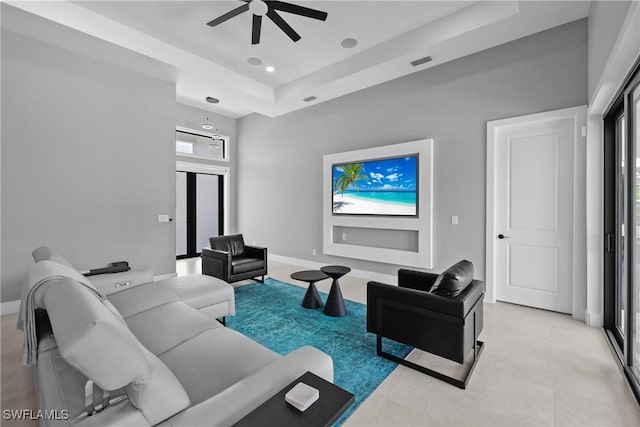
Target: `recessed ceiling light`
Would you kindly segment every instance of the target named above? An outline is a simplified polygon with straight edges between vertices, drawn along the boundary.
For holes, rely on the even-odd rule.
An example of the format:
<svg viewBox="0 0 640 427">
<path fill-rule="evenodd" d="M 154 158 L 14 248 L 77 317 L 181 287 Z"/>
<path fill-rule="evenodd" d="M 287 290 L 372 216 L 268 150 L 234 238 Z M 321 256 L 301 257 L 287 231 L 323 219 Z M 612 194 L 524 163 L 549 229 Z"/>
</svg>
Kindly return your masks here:
<svg viewBox="0 0 640 427">
<path fill-rule="evenodd" d="M 247 59 L 247 62 L 251 65 L 258 66 L 262 64 L 262 60 L 259 58 L 253 57 L 251 57 Z"/>
<path fill-rule="evenodd" d="M 355 47 L 358 43 L 359 42 L 355 39 L 353 38 L 346 38 L 341 42 L 341 46 L 344 48 L 351 48 Z"/>
<path fill-rule="evenodd" d="M 266 69 L 267 72 L 271 73 L 275 71 L 275 68 L 272 66 L 267 66 Z"/>
<path fill-rule="evenodd" d="M 216 104 L 220 102 L 219 99 L 211 97 L 207 97 L 206 100 L 207 102 L 211 103 Z"/>
</svg>

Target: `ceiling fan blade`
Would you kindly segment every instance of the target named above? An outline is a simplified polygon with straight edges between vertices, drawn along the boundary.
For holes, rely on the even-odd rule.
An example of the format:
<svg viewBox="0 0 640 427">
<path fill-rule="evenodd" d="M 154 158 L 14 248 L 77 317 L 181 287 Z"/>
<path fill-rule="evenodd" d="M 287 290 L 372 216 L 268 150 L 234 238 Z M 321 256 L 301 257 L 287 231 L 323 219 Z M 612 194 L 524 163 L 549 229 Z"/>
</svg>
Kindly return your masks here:
<svg viewBox="0 0 640 427">
<path fill-rule="evenodd" d="M 248 10 L 249 10 L 249 4 L 248 2 L 234 9 L 207 23 L 209 26 L 213 27 L 222 23 Z"/>
<path fill-rule="evenodd" d="M 253 15 L 252 34 L 252 39 L 251 43 L 255 45 L 260 43 L 261 27 L 262 20 L 262 16 L 258 15 Z"/>
<path fill-rule="evenodd" d="M 269 1 L 269 5 L 274 9 L 303 16 L 314 19 L 325 21 L 327 18 L 328 14 L 322 11 L 281 1 L 274 1 Z"/>
<path fill-rule="evenodd" d="M 267 16 L 284 32 L 296 43 L 301 37 L 289 24 L 285 22 L 285 21 L 274 9 L 270 7 L 267 13 Z"/>
</svg>

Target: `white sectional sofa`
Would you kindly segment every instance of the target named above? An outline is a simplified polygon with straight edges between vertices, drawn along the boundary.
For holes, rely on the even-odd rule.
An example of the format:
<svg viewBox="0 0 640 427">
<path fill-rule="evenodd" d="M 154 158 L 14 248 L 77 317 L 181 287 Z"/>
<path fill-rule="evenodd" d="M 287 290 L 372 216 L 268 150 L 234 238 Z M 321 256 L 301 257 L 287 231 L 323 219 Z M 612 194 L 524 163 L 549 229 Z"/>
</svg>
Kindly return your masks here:
<svg viewBox="0 0 640 427">
<path fill-rule="evenodd" d="M 150 282 L 148 273 L 130 272 L 89 278 L 107 294 L 108 300 L 101 300 L 91 288 L 70 277 L 58 278 L 38 287 L 35 297 L 39 307 L 36 311 L 38 358 L 34 373 L 38 406 L 61 420 L 41 420 L 41 425 L 108 426 L 136 425 L 189 426 L 227 426 L 233 424 L 305 372 L 310 371 L 329 381 L 333 381 L 333 364 L 330 356 L 312 347 L 302 347 L 283 357 L 235 331 L 225 327 L 213 318 L 235 314 L 233 287 L 215 278 L 197 275 Z M 34 251 L 35 261 L 70 265 L 67 261 L 46 247 Z"/>
</svg>

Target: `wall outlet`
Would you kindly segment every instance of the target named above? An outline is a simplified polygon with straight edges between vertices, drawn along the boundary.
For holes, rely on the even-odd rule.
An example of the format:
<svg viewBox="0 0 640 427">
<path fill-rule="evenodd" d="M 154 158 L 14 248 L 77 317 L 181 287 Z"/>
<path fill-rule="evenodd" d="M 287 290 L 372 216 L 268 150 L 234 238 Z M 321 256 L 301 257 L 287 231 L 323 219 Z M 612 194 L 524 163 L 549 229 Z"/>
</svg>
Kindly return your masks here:
<svg viewBox="0 0 640 427">
<path fill-rule="evenodd" d="M 313 249 L 312 251 L 312 255 L 315 256 L 317 255 L 317 253 L 316 249 Z"/>
<path fill-rule="evenodd" d="M 158 222 L 162 223 L 163 222 L 170 222 L 170 216 L 165 214 L 162 214 L 158 215 Z"/>
<path fill-rule="evenodd" d="M 451 224 L 453 225 L 457 225 L 458 223 L 458 216 L 452 216 L 451 219 Z"/>
<path fill-rule="evenodd" d="M 346 233 L 342 233 L 342 237 L 341 235 L 343 241 L 346 240 L 347 240 L 347 235 Z"/>
<path fill-rule="evenodd" d="M 256 245 L 256 241 L 254 239 L 252 242 L 253 247 L 254 246 Z"/>
</svg>

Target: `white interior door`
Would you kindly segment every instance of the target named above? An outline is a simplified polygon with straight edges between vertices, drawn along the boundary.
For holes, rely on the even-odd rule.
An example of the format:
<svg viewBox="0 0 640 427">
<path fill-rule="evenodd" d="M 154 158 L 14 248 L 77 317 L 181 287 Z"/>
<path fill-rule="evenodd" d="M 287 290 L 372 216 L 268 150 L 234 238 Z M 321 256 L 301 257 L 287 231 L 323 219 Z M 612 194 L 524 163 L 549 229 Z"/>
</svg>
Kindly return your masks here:
<svg viewBox="0 0 640 427">
<path fill-rule="evenodd" d="M 496 300 L 514 303 L 566 313 L 572 313 L 573 287 L 574 197 L 574 152 L 579 130 L 576 114 L 583 109 L 565 110 L 497 121 L 488 123 L 487 244 L 487 277 L 492 279 Z"/>
</svg>

